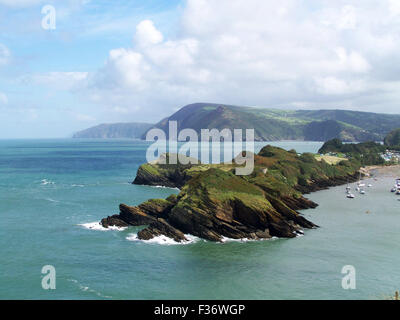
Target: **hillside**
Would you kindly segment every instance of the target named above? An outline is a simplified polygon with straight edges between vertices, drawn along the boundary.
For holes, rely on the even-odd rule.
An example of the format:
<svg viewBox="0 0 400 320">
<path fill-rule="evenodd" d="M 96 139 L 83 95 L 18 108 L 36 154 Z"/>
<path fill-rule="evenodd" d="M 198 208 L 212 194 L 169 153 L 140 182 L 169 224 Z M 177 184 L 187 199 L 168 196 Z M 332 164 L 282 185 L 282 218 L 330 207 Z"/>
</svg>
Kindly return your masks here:
<svg viewBox="0 0 400 320">
<path fill-rule="evenodd" d="M 379 143 L 372 142 L 367 142 L 355 144 L 351 143 L 345 144 L 339 139 L 334 139 L 324 143 L 324 145 L 319 149 L 318 153 L 322 154 L 333 153 L 345 154 L 347 158 L 355 160 L 359 162 L 362 166 L 369 165 L 383 165 L 385 162 L 383 158 L 380 155 L 385 152 L 386 148 L 385 146 Z"/>
<path fill-rule="evenodd" d="M 386 136 L 384 140 L 384 144 L 387 146 L 394 147 L 392 146 L 400 147 L 400 128 L 391 132 Z"/>
<path fill-rule="evenodd" d="M 168 121 L 177 121 L 179 130 L 191 127 L 199 133 L 201 129 L 211 129 L 215 128 L 221 130 L 225 128 L 232 129 L 255 128 L 255 139 L 258 141 L 291 140 L 325 141 L 335 138 L 339 138 L 343 141 L 382 141 L 387 133 L 396 128 L 400 122 L 400 115 L 378 114 L 374 113 L 340 110 L 301 110 L 295 111 L 244 107 L 207 103 L 196 103 L 184 107 L 169 117 L 164 119 L 154 126 L 163 130 L 168 134 Z M 145 134 L 141 137 L 145 139 Z"/>
<path fill-rule="evenodd" d="M 152 124 L 142 123 L 117 123 L 115 124 L 103 124 L 80 131 L 74 134 L 72 138 L 133 138 L 140 139 L 144 132 L 146 132 L 149 128 L 153 126 Z"/>
</svg>

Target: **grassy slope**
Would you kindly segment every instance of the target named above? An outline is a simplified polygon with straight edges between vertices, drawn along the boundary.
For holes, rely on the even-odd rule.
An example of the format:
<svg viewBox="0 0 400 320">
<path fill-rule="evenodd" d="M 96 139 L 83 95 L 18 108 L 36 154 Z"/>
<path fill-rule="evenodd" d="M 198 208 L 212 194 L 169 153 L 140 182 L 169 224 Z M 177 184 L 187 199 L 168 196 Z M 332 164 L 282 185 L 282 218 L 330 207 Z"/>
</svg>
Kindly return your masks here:
<svg viewBox="0 0 400 320">
<path fill-rule="evenodd" d="M 317 160 L 313 154 L 305 154 L 299 155 L 294 151 L 289 152 L 277 147 L 266 146 L 255 157 L 255 169 L 251 175 L 241 177 L 233 175 L 234 165 L 209 165 L 179 166 L 143 164 L 139 170 L 145 169 L 162 178 L 173 176 L 169 173 L 181 170 L 186 174 L 187 179 L 182 191 L 185 195 L 189 189 L 191 195 L 187 195 L 188 199 L 201 199 L 205 194 L 212 195 L 215 199 L 226 200 L 239 195 L 246 202 L 260 203 L 257 199 L 264 198 L 263 193 L 267 193 L 274 197 L 300 197 L 301 193 L 297 190 L 297 186 L 305 186 L 312 185 L 315 181 L 326 180 L 337 177 L 343 177 L 354 174 L 359 168 L 360 163 L 356 161 L 340 161 L 333 166 L 322 159 Z"/>
</svg>

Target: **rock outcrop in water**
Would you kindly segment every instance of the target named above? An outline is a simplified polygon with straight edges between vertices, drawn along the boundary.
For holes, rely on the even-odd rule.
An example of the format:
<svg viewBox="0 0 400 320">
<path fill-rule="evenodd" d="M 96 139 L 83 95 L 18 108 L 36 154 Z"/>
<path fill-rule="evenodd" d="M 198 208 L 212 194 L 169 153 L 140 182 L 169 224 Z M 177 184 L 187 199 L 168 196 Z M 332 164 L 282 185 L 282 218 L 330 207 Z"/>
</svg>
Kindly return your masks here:
<svg viewBox="0 0 400 320">
<path fill-rule="evenodd" d="M 268 146 L 263 148 L 255 158 L 255 169 L 251 176 L 235 176 L 234 165 L 164 165 L 157 162 L 142 165 L 138 171 L 134 184 L 159 185 L 182 188 L 178 196 L 173 195 L 166 199 L 153 199 L 134 207 L 121 204 L 119 214 L 104 219 L 100 222 L 104 227 L 115 226 L 148 226 L 138 233 L 138 238 L 144 240 L 163 235 L 180 242 L 187 240 L 184 234 L 189 234 L 213 241 L 222 241 L 224 237 L 235 239 L 267 239 L 273 237 L 291 238 L 303 233 L 304 228 L 308 229 L 318 227 L 302 216 L 297 210 L 315 208 L 317 204 L 303 197 L 302 194 L 357 180 L 359 165 L 350 161 L 343 161 L 335 166 L 322 161 L 317 161 L 312 154 L 299 155 L 293 151 L 289 152 L 279 148 Z"/>
</svg>

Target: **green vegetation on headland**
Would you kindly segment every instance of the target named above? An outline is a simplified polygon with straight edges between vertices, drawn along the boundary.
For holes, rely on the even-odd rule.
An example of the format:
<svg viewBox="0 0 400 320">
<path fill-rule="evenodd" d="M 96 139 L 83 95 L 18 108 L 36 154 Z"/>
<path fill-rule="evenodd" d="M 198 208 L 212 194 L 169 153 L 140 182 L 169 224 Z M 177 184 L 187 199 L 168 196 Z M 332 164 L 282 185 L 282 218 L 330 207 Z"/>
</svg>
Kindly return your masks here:
<svg viewBox="0 0 400 320">
<path fill-rule="evenodd" d="M 391 132 L 385 137 L 384 142 L 385 146 L 389 147 L 392 149 L 396 150 L 400 150 L 400 128 Z"/>
<path fill-rule="evenodd" d="M 384 144 L 373 142 L 371 141 L 357 144 L 351 143 L 344 143 L 339 139 L 333 139 L 324 143 L 318 152 L 326 156 L 337 156 L 344 157 L 347 159 L 351 159 L 354 161 L 358 161 L 361 166 L 372 165 L 385 165 L 398 164 L 400 159 L 400 128 L 389 133 L 384 139 Z"/>
<path fill-rule="evenodd" d="M 243 129 L 255 129 L 255 141 L 301 140 L 312 141 L 326 141 L 335 138 L 348 142 L 382 141 L 389 132 L 397 128 L 400 121 L 400 115 L 382 114 L 342 110 L 283 110 L 245 107 L 208 103 L 196 103 L 185 106 L 171 116 L 164 119 L 153 126 L 133 123 L 100 125 L 74 134 L 75 138 L 140 138 L 145 139 L 147 130 L 151 127 L 159 128 L 168 134 L 168 121 L 177 121 L 179 130 L 188 128 L 193 129 L 200 135 L 200 129 Z"/>
<path fill-rule="evenodd" d="M 328 141 L 322 146 L 318 152 L 321 154 L 340 154 L 344 155 L 348 158 L 357 161 L 361 166 L 372 165 L 382 165 L 386 163 L 382 156 L 386 151 L 387 147 L 381 144 L 373 142 L 369 142 L 354 144 L 350 143 L 346 144 L 337 138 L 332 140 Z"/>
<path fill-rule="evenodd" d="M 148 240 L 161 234 L 179 241 L 186 241 L 185 234 L 191 234 L 212 241 L 222 241 L 224 237 L 236 239 L 267 239 L 275 236 L 290 238 L 302 233 L 304 228 L 315 228 L 314 224 L 303 217 L 297 210 L 310 208 L 314 208 L 318 205 L 302 196 L 303 194 L 354 181 L 358 178 L 360 163 L 355 160 L 342 161 L 334 165 L 329 164 L 322 159 L 318 161 L 313 154 L 306 153 L 299 156 L 294 150 L 288 151 L 272 146 L 266 146 L 254 157 L 255 165 L 253 173 L 248 176 L 238 176 L 234 174 L 235 165 L 220 164 L 216 165 L 204 164 L 190 165 L 165 165 L 158 162 L 144 164 L 139 168 L 134 184 L 159 185 L 182 188 L 178 196 L 171 196 L 165 200 L 150 200 L 135 207 L 120 204 L 120 213 L 103 219 L 101 222 L 104 227 L 115 226 L 139 226 L 146 225 L 147 227 L 138 233 L 139 239 Z"/>
</svg>

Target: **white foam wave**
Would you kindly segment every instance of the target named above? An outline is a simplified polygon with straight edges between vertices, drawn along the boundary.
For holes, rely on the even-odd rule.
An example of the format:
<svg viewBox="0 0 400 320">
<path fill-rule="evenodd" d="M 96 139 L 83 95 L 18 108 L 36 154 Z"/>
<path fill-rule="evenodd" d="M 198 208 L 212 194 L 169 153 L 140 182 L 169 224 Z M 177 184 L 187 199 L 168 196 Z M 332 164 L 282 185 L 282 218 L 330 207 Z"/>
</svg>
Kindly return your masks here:
<svg viewBox="0 0 400 320">
<path fill-rule="evenodd" d="M 222 243 L 233 242 L 237 242 L 242 243 L 251 242 L 266 241 L 280 239 L 276 237 L 275 237 L 264 239 L 250 239 L 244 238 L 240 239 L 236 239 L 225 237 L 223 235 L 222 239 Z"/>
<path fill-rule="evenodd" d="M 155 188 L 159 188 L 168 189 L 180 191 L 180 189 L 176 187 L 175 188 L 163 186 L 159 185 L 161 186 L 151 186 L 149 187 Z"/>
<path fill-rule="evenodd" d="M 92 222 L 88 223 L 79 224 L 80 227 L 81 226 L 85 228 L 90 230 L 103 231 L 122 231 L 127 229 L 127 227 L 121 227 L 111 226 L 107 228 L 105 228 L 98 222 Z"/>
<path fill-rule="evenodd" d="M 73 184 L 70 186 L 75 187 L 82 187 L 80 188 L 85 187 L 85 185 L 79 184 Z"/>
<path fill-rule="evenodd" d="M 178 242 L 170 238 L 163 235 L 154 238 L 149 240 L 139 240 L 137 234 L 129 234 L 126 238 L 126 240 L 131 241 L 138 241 L 143 242 L 148 244 L 169 245 L 183 245 L 192 244 L 199 241 L 201 239 L 200 238 L 187 234 L 184 236 L 189 240 L 182 242 Z"/>
<path fill-rule="evenodd" d="M 41 185 L 53 185 L 56 183 L 54 182 L 46 179 L 42 179 L 44 180 L 41 180 Z"/>
<path fill-rule="evenodd" d="M 87 286 L 83 286 L 83 285 L 79 283 L 80 282 L 74 279 L 68 279 L 68 281 L 75 283 L 79 288 L 81 290 L 84 292 L 89 292 L 94 294 L 102 298 L 108 299 L 112 299 L 112 297 L 110 296 L 103 295 L 103 294 Z"/>
<path fill-rule="evenodd" d="M 55 203 L 59 203 L 61 201 L 50 198 L 45 198 L 45 200 L 51 202 Z"/>
</svg>

